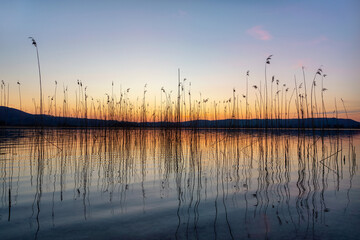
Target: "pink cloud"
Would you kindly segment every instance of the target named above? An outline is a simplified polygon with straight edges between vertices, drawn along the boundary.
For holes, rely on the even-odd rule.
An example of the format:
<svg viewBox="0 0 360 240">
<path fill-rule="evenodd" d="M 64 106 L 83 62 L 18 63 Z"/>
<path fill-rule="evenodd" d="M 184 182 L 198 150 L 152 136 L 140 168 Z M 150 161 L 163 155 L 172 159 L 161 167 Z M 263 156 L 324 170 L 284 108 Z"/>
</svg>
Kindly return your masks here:
<svg viewBox="0 0 360 240">
<path fill-rule="evenodd" d="M 251 36 L 257 39 L 266 41 L 271 39 L 272 37 L 269 32 L 263 29 L 262 26 L 255 26 L 247 30 L 247 33 Z"/>
</svg>

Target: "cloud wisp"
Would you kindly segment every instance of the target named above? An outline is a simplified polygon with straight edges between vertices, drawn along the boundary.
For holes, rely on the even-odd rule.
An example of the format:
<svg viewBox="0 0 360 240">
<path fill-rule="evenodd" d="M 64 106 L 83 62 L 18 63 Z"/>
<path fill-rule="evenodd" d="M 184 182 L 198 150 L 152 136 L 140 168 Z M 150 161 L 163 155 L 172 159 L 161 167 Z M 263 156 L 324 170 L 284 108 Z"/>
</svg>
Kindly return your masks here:
<svg viewBox="0 0 360 240">
<path fill-rule="evenodd" d="M 265 41 L 272 39 L 272 37 L 270 33 L 262 28 L 262 26 L 255 26 L 247 30 L 247 34 L 248 34 L 254 38 L 257 39 Z"/>
</svg>

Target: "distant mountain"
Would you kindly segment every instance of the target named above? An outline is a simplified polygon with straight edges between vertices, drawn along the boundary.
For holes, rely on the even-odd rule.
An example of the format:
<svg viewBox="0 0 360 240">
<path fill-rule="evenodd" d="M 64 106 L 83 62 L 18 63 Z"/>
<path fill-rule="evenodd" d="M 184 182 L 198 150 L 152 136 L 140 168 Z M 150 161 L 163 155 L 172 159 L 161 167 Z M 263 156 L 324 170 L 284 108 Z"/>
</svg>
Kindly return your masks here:
<svg viewBox="0 0 360 240">
<path fill-rule="evenodd" d="M 267 120 L 263 119 L 253 119 L 249 120 L 237 119 L 231 119 L 211 121 L 212 120 L 201 120 L 186 122 L 182 123 L 183 126 L 189 127 L 193 126 L 194 127 L 221 128 L 285 128 L 348 128 L 360 128 L 360 123 L 356 121 L 350 119 L 324 118 L 308 118 L 306 119 L 271 119 Z"/>
<path fill-rule="evenodd" d="M 167 122 L 150 122 L 144 123 L 126 122 L 111 120 L 85 119 L 81 118 L 61 117 L 57 117 L 46 115 L 30 114 L 13 108 L 3 107 L 0 106 L 0 126 L 29 126 L 64 127 L 166 127 L 170 128 L 179 126 L 189 128 L 270 128 L 349 128 L 360 129 L 360 123 L 350 119 L 329 118 L 287 119 L 274 119 L 270 120 L 258 119 L 245 120 L 239 119 L 211 120 L 198 120 L 182 122 L 180 124 Z"/>
<path fill-rule="evenodd" d="M 4 107 L 0 106 L 0 126 L 35 126 L 58 127 L 106 127 L 110 126 L 117 127 L 136 127 L 137 125 L 136 123 L 115 121 L 109 120 L 87 119 L 67 117 L 56 117 L 48 115 L 31 114 L 12 108 Z"/>
</svg>

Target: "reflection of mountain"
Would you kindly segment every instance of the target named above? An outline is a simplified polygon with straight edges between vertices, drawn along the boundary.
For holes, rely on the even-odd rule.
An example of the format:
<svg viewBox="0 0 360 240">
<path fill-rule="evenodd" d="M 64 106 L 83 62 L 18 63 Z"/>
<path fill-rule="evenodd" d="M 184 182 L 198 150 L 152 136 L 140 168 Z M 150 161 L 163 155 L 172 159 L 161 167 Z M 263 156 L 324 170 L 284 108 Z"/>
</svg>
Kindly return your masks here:
<svg viewBox="0 0 360 240">
<path fill-rule="evenodd" d="M 16 109 L 5 107 L 0 107 L 0 126 L 35 126 L 42 125 L 47 126 L 92 127 L 108 126 L 113 127 L 139 127 L 143 126 L 150 127 L 176 127 L 177 123 L 155 122 L 142 123 L 130 122 L 122 122 L 114 120 L 107 120 L 89 119 L 65 117 L 56 117 L 48 115 L 37 115 L 26 113 Z M 262 120 L 258 119 L 246 120 L 237 120 L 233 119 L 219 120 L 200 120 L 188 121 L 180 123 L 180 127 L 211 128 L 233 128 L 239 127 L 262 128 L 266 126 L 276 128 L 347 128 L 360 128 L 360 123 L 351 119 L 321 118 L 307 119 L 282 119 Z"/>
</svg>

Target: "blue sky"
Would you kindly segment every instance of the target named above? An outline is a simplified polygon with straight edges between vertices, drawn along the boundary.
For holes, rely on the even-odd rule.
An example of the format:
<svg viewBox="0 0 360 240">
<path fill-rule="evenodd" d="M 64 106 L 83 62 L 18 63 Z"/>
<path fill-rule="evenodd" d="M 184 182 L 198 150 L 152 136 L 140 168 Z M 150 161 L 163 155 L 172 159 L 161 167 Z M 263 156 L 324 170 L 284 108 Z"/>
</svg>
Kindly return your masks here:
<svg viewBox="0 0 360 240">
<path fill-rule="evenodd" d="M 88 88 L 89 95 L 95 98 L 103 98 L 105 93 L 111 91 L 111 82 L 114 81 L 116 90 L 131 88 L 132 97 L 141 96 L 144 84 L 148 84 L 148 95 L 151 100 L 158 95 L 162 86 L 169 90 L 175 90 L 177 86 L 177 68 L 181 69 L 182 76 L 192 82 L 192 91 L 196 97 L 200 91 L 204 97 L 215 99 L 224 99 L 231 96 L 233 86 L 241 93 L 245 92 L 245 71 L 250 70 L 250 85 L 257 84 L 264 80 L 264 63 L 267 56 L 273 54 L 273 59 L 268 69 L 269 78 L 273 75 L 282 82 L 290 86 L 294 86 L 294 75 L 301 80 L 301 66 L 305 66 L 309 84 L 317 68 L 323 66 L 324 71 L 328 76 L 325 83 L 328 108 L 333 108 L 334 97 L 346 99 L 349 109 L 360 110 L 360 99 L 357 92 L 360 87 L 360 47 L 360 1 L 226 1 L 225 3 L 217 1 L 7 1 L 1 0 L 0 5 L 0 78 L 9 83 L 12 94 L 9 105 L 18 106 L 16 82 L 20 81 L 22 85 L 23 98 L 28 100 L 28 108 L 31 109 L 31 99 L 38 96 L 38 81 L 35 51 L 27 37 L 32 36 L 38 41 L 44 84 L 44 96 L 52 94 L 55 80 L 59 82 L 61 89 L 63 84 L 69 86 L 71 98 L 75 96 L 76 80 L 80 79 Z"/>
</svg>

